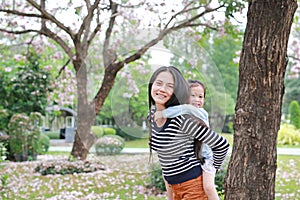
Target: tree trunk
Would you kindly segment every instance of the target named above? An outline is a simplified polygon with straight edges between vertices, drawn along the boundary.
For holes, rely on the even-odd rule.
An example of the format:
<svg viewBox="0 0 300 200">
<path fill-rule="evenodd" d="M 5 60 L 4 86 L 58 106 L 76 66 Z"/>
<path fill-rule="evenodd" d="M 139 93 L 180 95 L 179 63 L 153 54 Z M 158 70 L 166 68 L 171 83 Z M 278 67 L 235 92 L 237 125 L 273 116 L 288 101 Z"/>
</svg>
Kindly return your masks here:
<svg viewBox="0 0 300 200">
<path fill-rule="evenodd" d="M 280 127 L 281 111 L 282 99 L 284 91 L 284 79 L 287 63 L 287 45 L 293 17 L 297 7 L 297 1 L 293 0 L 250 0 L 247 16 L 247 25 L 245 33 L 240 63 L 238 96 L 235 110 L 234 141 L 233 150 L 227 173 L 225 180 L 225 199 L 233 200 L 250 199 L 264 200 L 275 199 L 275 183 L 277 152 L 276 147 L 277 134 Z"/>
<path fill-rule="evenodd" d="M 95 107 L 94 104 L 88 101 L 87 86 L 87 75 L 86 66 L 84 62 L 76 61 L 74 64 L 76 70 L 77 88 L 78 101 L 77 104 L 77 128 L 75 136 L 75 139 L 71 153 L 74 158 L 82 160 L 86 160 L 89 150 L 94 143 L 97 137 L 91 132 L 91 127 L 93 124 L 96 117 Z"/>
<path fill-rule="evenodd" d="M 96 96 L 93 100 L 89 102 L 87 96 L 87 75 L 85 63 L 78 61 L 74 63 L 75 69 L 78 69 L 76 74 L 77 82 L 78 101 L 77 106 L 78 114 L 77 131 L 76 129 L 75 139 L 71 153 L 74 158 L 82 160 L 86 160 L 89 150 L 95 142 L 97 138 L 91 131 L 91 127 L 93 124 L 97 115 L 100 111 L 103 105 L 104 101 L 108 95 L 110 91 L 113 86 L 117 73 L 124 65 L 124 63 L 111 64 L 106 68 L 103 82 L 101 87 Z"/>
</svg>

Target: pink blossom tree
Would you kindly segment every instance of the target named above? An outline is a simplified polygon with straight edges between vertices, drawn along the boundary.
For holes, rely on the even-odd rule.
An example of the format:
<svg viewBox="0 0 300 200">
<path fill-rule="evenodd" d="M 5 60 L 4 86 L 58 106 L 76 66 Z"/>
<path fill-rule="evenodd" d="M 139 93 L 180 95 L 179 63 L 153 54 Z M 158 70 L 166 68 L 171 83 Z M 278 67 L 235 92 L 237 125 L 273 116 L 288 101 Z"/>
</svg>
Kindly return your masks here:
<svg viewBox="0 0 300 200">
<path fill-rule="evenodd" d="M 117 74 L 124 66 L 141 58 L 150 48 L 155 45 L 171 32 L 177 31 L 182 29 L 199 27 L 197 31 L 202 31 L 205 29 L 212 29 L 216 30 L 218 27 L 218 21 L 214 20 L 213 13 L 220 11 L 225 12 L 226 17 L 231 16 L 232 12 L 238 11 L 244 5 L 238 1 L 226 0 L 221 0 L 213 4 L 211 0 L 205 1 L 168 1 L 164 0 L 146 1 L 124 1 L 102 0 L 69 1 L 23 0 L 3 1 L 0 7 L 0 31 L 13 36 L 27 34 L 32 36 L 31 42 L 36 48 L 38 52 L 43 50 L 43 43 L 35 43 L 36 34 L 49 39 L 60 46 L 69 59 L 59 72 L 63 72 L 67 65 L 71 62 L 76 73 L 77 103 L 78 121 L 74 144 L 72 150 L 71 155 L 76 158 L 85 160 L 89 150 L 96 138 L 90 130 L 96 116 L 100 111 L 105 100 L 114 84 Z M 96 85 L 96 93 L 91 100 L 88 100 L 88 75 L 89 71 L 87 70 L 89 50 L 91 46 L 101 46 L 100 50 L 103 57 L 102 70 L 104 74 L 102 81 L 99 85 Z M 150 35 L 136 46 L 130 47 L 133 41 L 138 39 L 135 36 L 138 31 L 146 28 L 150 28 L 158 31 Z M 131 39 L 122 40 L 122 35 L 131 35 Z M 131 49 L 125 53 L 121 54 L 125 49 Z"/>
</svg>

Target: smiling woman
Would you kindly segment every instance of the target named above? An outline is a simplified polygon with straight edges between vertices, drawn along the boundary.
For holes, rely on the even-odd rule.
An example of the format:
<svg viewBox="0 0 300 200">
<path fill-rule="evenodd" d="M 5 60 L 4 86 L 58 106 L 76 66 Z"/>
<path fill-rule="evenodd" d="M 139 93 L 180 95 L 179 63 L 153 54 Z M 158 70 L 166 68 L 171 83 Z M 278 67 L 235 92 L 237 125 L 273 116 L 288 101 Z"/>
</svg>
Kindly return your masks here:
<svg viewBox="0 0 300 200">
<path fill-rule="evenodd" d="M 188 83 L 177 68 L 172 66 L 168 67 L 161 67 L 156 70 L 151 77 L 148 85 L 149 105 L 149 126 L 150 142 L 149 140 L 150 150 L 156 151 L 162 170 L 163 176 L 168 184 L 167 190 L 171 192 L 174 200 L 189 199 L 208 199 L 203 189 L 202 170 L 200 166 L 200 161 L 196 156 L 194 152 L 195 139 L 208 145 L 213 150 L 213 164 L 216 169 L 220 167 L 224 160 L 229 149 L 229 144 L 225 138 L 211 130 L 201 124 L 200 119 L 191 115 L 184 114 L 171 118 L 161 118 L 161 122 L 157 120 L 155 112 L 174 106 L 188 103 L 190 93 Z"/>
</svg>

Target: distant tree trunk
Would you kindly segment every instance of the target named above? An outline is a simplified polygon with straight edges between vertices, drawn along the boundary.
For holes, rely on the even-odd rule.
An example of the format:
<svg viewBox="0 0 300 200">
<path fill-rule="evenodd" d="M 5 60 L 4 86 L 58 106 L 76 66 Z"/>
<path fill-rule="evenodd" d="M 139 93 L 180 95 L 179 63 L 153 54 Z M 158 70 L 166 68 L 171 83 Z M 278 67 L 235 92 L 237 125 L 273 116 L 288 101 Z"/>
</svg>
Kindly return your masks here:
<svg viewBox="0 0 300 200">
<path fill-rule="evenodd" d="M 78 111 L 78 118 L 77 127 L 74 144 L 72 149 L 71 154 L 74 158 L 82 160 L 86 160 L 89 150 L 96 140 L 97 138 L 91 131 L 91 127 L 95 120 L 96 116 L 100 111 L 103 104 L 110 91 L 113 86 L 117 73 L 123 66 L 124 68 L 124 63 L 112 63 L 108 66 L 106 68 L 102 85 L 95 98 L 91 101 L 88 100 L 87 87 L 87 77 L 86 66 L 84 62 L 78 60 L 73 63 L 75 67 L 76 71 L 78 99 L 77 107 Z"/>
<path fill-rule="evenodd" d="M 294 14 L 297 8 L 297 0 L 250 0 L 247 16 L 247 23 L 241 56 L 239 72 L 239 83 L 237 103 L 235 108 L 234 141 L 233 150 L 227 173 L 225 180 L 225 199 L 232 200 L 251 199 L 264 200 L 275 199 L 275 183 L 277 152 L 276 147 L 277 134 L 280 127 L 282 98 L 284 91 L 284 79 L 287 63 L 287 46 L 292 22 Z"/>
<path fill-rule="evenodd" d="M 87 77 L 86 64 L 79 59 L 73 62 L 76 70 L 77 90 L 78 99 L 77 106 L 78 118 L 77 123 L 77 127 L 74 144 L 71 153 L 73 157 L 81 160 L 85 160 L 88 154 L 90 148 L 96 140 L 96 136 L 91 132 L 91 127 L 94 122 L 96 115 L 95 109 L 88 99 Z"/>
</svg>

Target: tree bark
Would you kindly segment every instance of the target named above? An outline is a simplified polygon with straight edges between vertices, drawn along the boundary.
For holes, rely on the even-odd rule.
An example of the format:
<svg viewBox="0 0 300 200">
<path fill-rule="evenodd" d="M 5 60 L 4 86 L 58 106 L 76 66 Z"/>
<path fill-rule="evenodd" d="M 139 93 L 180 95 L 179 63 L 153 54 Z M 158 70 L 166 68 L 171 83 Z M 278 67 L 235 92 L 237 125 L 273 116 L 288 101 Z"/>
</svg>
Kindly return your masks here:
<svg viewBox="0 0 300 200">
<path fill-rule="evenodd" d="M 275 199 L 275 182 L 277 153 L 276 146 L 277 134 L 280 127 L 282 98 L 284 93 L 284 79 L 287 63 L 287 46 L 292 22 L 294 14 L 297 8 L 297 1 L 293 0 L 251 0 L 249 4 L 247 16 L 247 24 L 244 37 L 243 48 L 240 61 L 238 95 L 235 111 L 234 138 L 234 142 L 233 149 L 225 181 L 225 199 L 235 200 L 250 199 L 264 200 Z"/>
<path fill-rule="evenodd" d="M 91 127 L 93 124 L 96 117 L 95 107 L 93 103 L 90 103 L 88 99 L 87 88 L 87 73 L 86 64 L 82 60 L 78 59 L 79 60 L 73 61 L 74 66 L 76 70 L 77 90 L 78 99 L 77 106 L 78 117 L 77 122 L 77 127 L 74 144 L 72 149 L 71 154 L 74 158 L 82 160 L 86 160 L 89 150 L 94 143 L 97 137 L 91 132 Z"/>
</svg>

